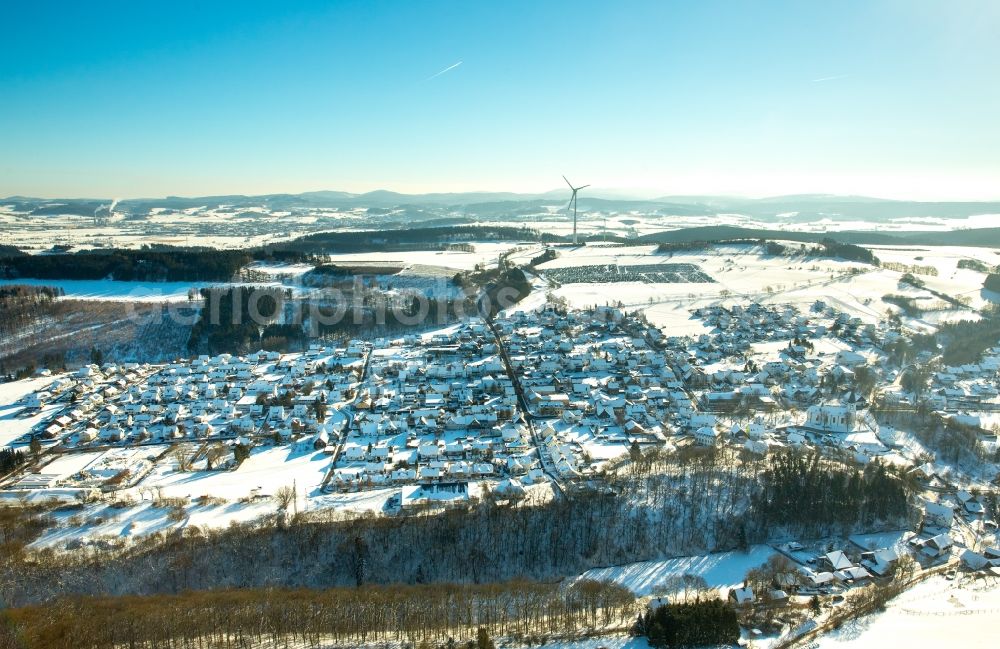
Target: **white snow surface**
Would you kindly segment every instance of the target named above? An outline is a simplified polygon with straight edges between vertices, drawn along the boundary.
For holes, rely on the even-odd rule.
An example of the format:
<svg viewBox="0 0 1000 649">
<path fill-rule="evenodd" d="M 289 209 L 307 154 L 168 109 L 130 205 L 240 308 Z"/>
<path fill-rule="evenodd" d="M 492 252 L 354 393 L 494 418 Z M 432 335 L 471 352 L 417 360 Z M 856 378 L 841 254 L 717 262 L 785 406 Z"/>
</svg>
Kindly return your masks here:
<svg viewBox="0 0 1000 649">
<path fill-rule="evenodd" d="M 627 588 L 638 596 L 648 596 L 655 592 L 671 578 L 689 574 L 701 576 L 711 588 L 728 589 L 741 585 L 748 571 L 766 562 L 776 552 L 768 545 L 754 545 L 746 552 L 733 551 L 634 563 L 621 566 L 591 569 L 577 578 L 612 581 Z"/>
<path fill-rule="evenodd" d="M 7 446 L 30 431 L 33 426 L 50 416 L 58 406 L 50 405 L 33 415 L 28 417 L 19 416 L 24 409 L 23 398 L 50 385 L 55 377 L 49 376 L 21 380 L 12 382 L 0 383 L 0 448 Z"/>
<path fill-rule="evenodd" d="M 82 300 L 103 300 L 158 303 L 163 302 L 179 302 L 188 301 L 190 290 L 230 286 L 268 286 L 287 287 L 277 282 L 236 283 L 214 282 L 161 282 L 121 281 L 104 279 L 96 280 L 38 279 L 20 278 L 0 280 L 0 286 L 9 285 L 47 286 L 62 288 L 65 293 L 64 298 Z"/>
<path fill-rule="evenodd" d="M 994 584 L 947 581 L 944 577 L 935 577 L 912 588 L 890 602 L 885 611 L 846 623 L 839 629 L 821 637 L 811 646 L 821 649 L 912 647 L 931 647 L 971 649 L 995 647 L 1000 629 L 1000 589 Z"/>
</svg>

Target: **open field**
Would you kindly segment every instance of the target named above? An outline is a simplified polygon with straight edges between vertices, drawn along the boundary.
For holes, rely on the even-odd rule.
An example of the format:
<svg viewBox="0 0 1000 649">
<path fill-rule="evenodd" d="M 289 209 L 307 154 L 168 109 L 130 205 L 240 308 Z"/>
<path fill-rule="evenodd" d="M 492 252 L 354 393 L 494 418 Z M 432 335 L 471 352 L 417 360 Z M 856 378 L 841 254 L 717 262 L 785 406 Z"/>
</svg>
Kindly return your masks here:
<svg viewBox="0 0 1000 649">
<path fill-rule="evenodd" d="M 890 602 L 886 611 L 848 622 L 842 627 L 818 638 L 812 646 L 818 649 L 844 649 L 856 647 L 960 647 L 964 649 L 975 649 L 993 647 L 1000 628 L 1000 590 L 995 576 L 976 581 L 969 577 L 959 582 L 937 577 L 928 580 L 905 592 Z"/>
<path fill-rule="evenodd" d="M 806 309 L 819 298 L 873 325 L 886 317 L 886 312 L 899 312 L 899 307 L 884 300 L 887 295 L 911 296 L 932 310 L 919 317 L 903 317 L 904 323 L 916 330 L 933 330 L 938 322 L 978 318 L 975 310 L 1000 298 L 981 289 L 985 273 L 955 267 L 960 258 L 989 259 L 993 251 L 967 248 L 947 248 L 936 258 L 937 249 L 927 252 L 926 261 L 912 261 L 908 264 L 943 265 L 937 276 L 918 276 L 928 287 L 958 299 L 968 299 L 968 308 L 948 304 L 925 290 L 900 284 L 901 271 L 877 268 L 856 262 L 811 257 L 766 255 L 761 247 L 752 244 L 717 246 L 704 250 L 657 253 L 655 246 L 558 248 L 559 257 L 538 267 L 544 276 L 549 270 L 554 280 L 564 282 L 553 292 L 573 306 L 619 303 L 626 307 L 643 309 L 653 322 L 665 328 L 670 335 L 688 335 L 704 333 L 697 323 L 691 320 L 689 310 L 693 307 L 755 300 L 764 303 L 792 303 Z M 612 275 L 598 281 L 568 283 L 564 279 L 576 275 L 569 269 L 603 267 L 626 269 L 633 265 L 646 270 L 661 265 L 668 270 L 672 264 L 687 264 L 697 268 L 715 282 L 650 283 L 646 281 L 622 282 Z M 891 260 L 906 259 L 905 253 L 893 253 Z M 592 273 L 583 279 L 598 280 Z"/>
<path fill-rule="evenodd" d="M 723 596 L 731 589 L 741 585 L 748 570 L 758 567 L 776 553 L 769 545 L 754 545 L 745 552 L 736 551 L 688 557 L 681 557 L 659 561 L 651 561 L 606 568 L 593 569 L 581 575 L 580 579 L 608 580 L 626 587 L 636 595 L 642 597 L 654 595 L 676 596 L 677 583 L 670 580 L 687 575 L 694 575 L 704 579 L 709 588 L 720 590 Z"/>
</svg>

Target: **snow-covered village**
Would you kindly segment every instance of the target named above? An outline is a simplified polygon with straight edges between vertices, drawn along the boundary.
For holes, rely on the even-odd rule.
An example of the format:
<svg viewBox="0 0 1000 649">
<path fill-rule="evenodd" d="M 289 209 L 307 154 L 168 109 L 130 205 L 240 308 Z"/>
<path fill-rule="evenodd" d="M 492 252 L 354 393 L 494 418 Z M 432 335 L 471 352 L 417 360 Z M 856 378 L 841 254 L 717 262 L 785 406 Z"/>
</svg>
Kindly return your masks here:
<svg viewBox="0 0 1000 649">
<path fill-rule="evenodd" d="M 711 531 L 711 513 L 683 505 L 707 530 L 667 544 L 667 558 L 585 571 L 565 582 L 625 587 L 637 601 L 632 610 L 655 609 L 658 602 L 717 594 L 739 612 L 744 640 L 756 646 L 778 646 L 834 625 L 851 601 L 913 582 L 987 584 L 1000 578 L 1000 547 L 996 536 L 997 426 L 1000 346 L 986 347 L 975 361 L 947 366 L 919 322 L 897 318 L 874 323 L 818 297 L 785 302 L 771 293 L 763 301 L 695 300 L 685 314 L 671 306 L 668 327 L 654 324 L 658 306 L 571 306 L 566 302 L 601 278 L 544 273 L 545 262 L 532 278 L 533 296 L 502 312 L 402 336 L 311 342 L 303 352 L 221 353 L 166 363 L 88 362 L 69 372 L 38 371 L 37 376 L 1 385 L 3 442 L 23 460 L 0 484 L 2 502 L 49 510 L 46 526 L 27 547 L 35 552 L 80 554 L 127 552 L 151 540 L 329 521 L 399 519 L 492 507 L 542 510 L 610 489 L 638 504 L 651 495 L 654 474 L 670 481 L 673 499 L 699 488 L 729 502 L 723 514 L 741 522 L 758 503 L 730 492 L 734 472 L 775 472 L 787 456 L 839 468 L 846 484 L 827 483 L 859 510 L 845 512 L 814 503 L 832 517 L 801 527 L 794 516 L 762 536 L 744 522 L 738 535 Z M 863 484 L 902 483 L 911 495 L 870 512 L 870 498 L 846 495 Z M 691 462 L 717 468 L 678 480 L 675 471 Z M 632 623 L 608 618 L 600 625 L 609 640 Z M 748 248 L 741 263 L 752 263 L 758 253 Z M 639 286 L 688 286 L 681 281 Z M 637 474 L 650 482 L 636 491 Z"/>
<path fill-rule="evenodd" d="M 995 648 L 1000 632 L 1000 28 L 997 0 L 716 1 L 364 2 L 40 3 L 4 5 L 0 64 L 0 649 L 883 649 L 890 647 Z"/>
<path fill-rule="evenodd" d="M 814 449 L 864 466 L 875 462 L 898 467 L 932 486 L 956 486 L 978 492 L 997 476 L 963 472 L 960 452 L 940 463 L 914 434 L 879 421 L 872 413 L 920 405 L 956 426 L 990 426 L 999 407 L 1000 347 L 989 349 L 978 362 L 931 372 L 916 369 L 932 360 L 929 351 L 907 358 L 908 339 L 896 327 L 868 325 L 817 300 L 806 312 L 788 304 L 700 307 L 690 314 L 712 331 L 695 337 L 667 336 L 642 315 L 607 306 L 580 311 L 547 305 L 532 311 L 520 310 L 489 322 L 478 319 L 431 333 L 329 347 L 316 343 L 302 353 L 259 352 L 244 356 L 226 354 L 161 365 L 129 363 L 84 366 L 72 372 L 20 382 L 5 415 L 8 444 L 27 449 L 33 442 L 44 461 L 6 478 L 0 495 L 10 499 L 88 501 L 111 497 L 140 501 L 155 495 L 197 501 L 263 501 L 294 485 L 293 503 L 303 510 L 339 505 L 327 495 L 342 494 L 343 507 L 459 505 L 489 492 L 498 496 L 550 498 L 557 491 L 594 480 L 647 449 L 676 451 L 687 447 L 736 448 L 760 456 L 785 449 Z M 984 506 L 971 496 L 957 503 L 967 513 L 983 514 Z M 980 439 L 984 453 L 996 454 L 995 432 Z M 119 524 L 141 534 L 119 511 Z"/>
</svg>

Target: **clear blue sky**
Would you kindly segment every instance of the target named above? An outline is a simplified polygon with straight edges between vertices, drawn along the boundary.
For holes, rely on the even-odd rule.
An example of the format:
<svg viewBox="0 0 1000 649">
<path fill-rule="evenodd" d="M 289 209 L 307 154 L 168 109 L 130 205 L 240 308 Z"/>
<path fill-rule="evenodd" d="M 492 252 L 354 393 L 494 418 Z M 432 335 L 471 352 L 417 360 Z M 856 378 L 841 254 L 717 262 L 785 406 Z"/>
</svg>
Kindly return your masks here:
<svg viewBox="0 0 1000 649">
<path fill-rule="evenodd" d="M 538 191 L 559 187 L 561 173 L 578 182 L 648 194 L 733 193 L 752 195 L 807 192 L 856 193 L 894 197 L 1000 200 L 1000 3 L 994 0 L 745 1 L 499 2 L 92 2 L 6 2 L 0 13 L 0 195 L 120 197 L 386 188 L 405 192 L 487 190 Z"/>
</svg>

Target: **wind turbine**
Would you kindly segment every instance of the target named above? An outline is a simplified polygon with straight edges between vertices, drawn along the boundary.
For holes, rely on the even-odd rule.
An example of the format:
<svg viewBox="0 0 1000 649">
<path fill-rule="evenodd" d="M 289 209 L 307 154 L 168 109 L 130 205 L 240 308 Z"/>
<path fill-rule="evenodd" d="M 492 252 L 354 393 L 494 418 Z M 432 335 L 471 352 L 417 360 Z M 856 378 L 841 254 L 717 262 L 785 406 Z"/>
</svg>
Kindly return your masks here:
<svg viewBox="0 0 1000 649">
<path fill-rule="evenodd" d="M 564 175 L 563 178 L 572 191 L 572 195 L 570 201 L 567 206 L 567 211 L 571 205 L 573 209 L 573 244 L 578 246 L 577 231 L 577 193 L 579 190 L 590 186 L 589 184 L 578 187 L 574 187 Z"/>
</svg>

